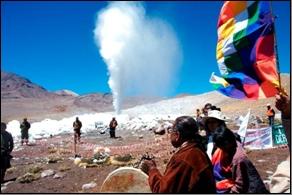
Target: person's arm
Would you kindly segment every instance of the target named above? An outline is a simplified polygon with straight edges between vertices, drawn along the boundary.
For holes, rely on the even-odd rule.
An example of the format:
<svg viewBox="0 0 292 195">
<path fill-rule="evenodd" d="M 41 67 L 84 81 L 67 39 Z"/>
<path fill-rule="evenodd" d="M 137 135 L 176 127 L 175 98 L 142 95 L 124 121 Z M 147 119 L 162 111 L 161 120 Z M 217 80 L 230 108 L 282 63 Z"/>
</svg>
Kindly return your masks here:
<svg viewBox="0 0 292 195">
<path fill-rule="evenodd" d="M 230 193 L 247 193 L 247 186 L 248 182 L 247 180 L 248 176 L 247 173 L 247 169 L 246 164 L 241 161 L 241 162 L 235 165 L 233 165 L 232 170 L 232 177 L 235 182 L 234 186 L 231 188 Z"/>
<path fill-rule="evenodd" d="M 190 186 L 189 187 L 190 179 L 190 173 L 192 170 L 190 166 L 183 162 L 182 161 L 178 162 L 175 161 L 169 165 L 168 165 L 164 175 L 161 174 L 157 168 L 150 169 L 149 173 L 149 177 L 148 179 L 150 187 L 153 193 L 170 193 L 187 192 L 187 191 Z"/>
<path fill-rule="evenodd" d="M 290 108 L 291 104 L 290 98 L 286 95 L 282 93 L 281 94 L 277 94 L 276 97 L 275 107 L 279 110 L 281 111 L 282 122 L 285 130 L 288 143 L 289 149 L 290 151 L 291 143 L 291 128 L 290 124 L 291 120 L 291 112 Z"/>
<path fill-rule="evenodd" d="M 290 99 L 287 95 L 281 94 L 277 94 L 276 97 L 275 107 L 279 110 L 281 111 L 283 117 L 286 119 L 290 118 L 291 116 L 290 103 L 291 105 Z"/>
<path fill-rule="evenodd" d="M 14 143 L 13 138 L 11 134 L 9 134 L 9 153 L 11 153 L 14 147 Z"/>
</svg>

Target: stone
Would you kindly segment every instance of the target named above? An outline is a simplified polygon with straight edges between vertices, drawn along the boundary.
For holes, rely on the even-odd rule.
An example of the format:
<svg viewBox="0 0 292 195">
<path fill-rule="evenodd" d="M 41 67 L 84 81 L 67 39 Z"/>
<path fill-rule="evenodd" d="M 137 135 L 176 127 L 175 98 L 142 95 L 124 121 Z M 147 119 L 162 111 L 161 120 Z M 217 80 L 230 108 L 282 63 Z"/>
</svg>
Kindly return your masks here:
<svg viewBox="0 0 292 195">
<path fill-rule="evenodd" d="M 50 169 L 46 170 L 41 173 L 41 176 L 42 178 L 50 176 L 54 174 L 56 172 L 54 170 Z"/>
<path fill-rule="evenodd" d="M 97 184 L 94 182 L 90 182 L 92 183 L 89 183 L 82 185 L 82 190 L 86 190 L 96 187 Z"/>
<path fill-rule="evenodd" d="M 20 182 L 21 183 L 29 183 L 35 180 L 39 179 L 39 176 L 35 174 L 29 173 L 27 173 L 22 176 L 18 177 L 16 181 Z"/>
<path fill-rule="evenodd" d="M 81 162 L 81 158 L 76 158 L 75 157 L 74 162 L 75 165 L 79 165 Z"/>
<path fill-rule="evenodd" d="M 64 173 L 59 172 L 57 173 L 52 177 L 55 179 L 57 179 L 65 177 L 66 174 Z"/>
</svg>

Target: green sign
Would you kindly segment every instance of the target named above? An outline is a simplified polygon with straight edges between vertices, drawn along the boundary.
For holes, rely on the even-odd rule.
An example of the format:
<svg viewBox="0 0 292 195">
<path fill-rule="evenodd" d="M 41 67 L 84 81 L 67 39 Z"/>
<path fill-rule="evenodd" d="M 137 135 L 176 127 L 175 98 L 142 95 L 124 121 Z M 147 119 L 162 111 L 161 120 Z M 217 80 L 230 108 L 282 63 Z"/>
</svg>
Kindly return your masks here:
<svg viewBox="0 0 292 195">
<path fill-rule="evenodd" d="M 272 133 L 273 141 L 274 145 L 281 145 L 289 143 L 287 141 L 287 139 L 285 134 L 285 130 L 283 126 L 281 125 L 273 125 L 272 129 Z"/>
</svg>

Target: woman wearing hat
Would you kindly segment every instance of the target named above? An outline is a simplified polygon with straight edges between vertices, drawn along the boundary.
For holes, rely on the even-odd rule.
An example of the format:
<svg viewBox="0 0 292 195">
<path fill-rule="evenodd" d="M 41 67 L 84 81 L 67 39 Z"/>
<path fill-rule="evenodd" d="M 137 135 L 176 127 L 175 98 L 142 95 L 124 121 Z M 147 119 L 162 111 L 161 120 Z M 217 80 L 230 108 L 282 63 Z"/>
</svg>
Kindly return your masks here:
<svg viewBox="0 0 292 195">
<path fill-rule="evenodd" d="M 223 125 L 224 126 L 226 126 L 225 122 L 225 118 L 227 118 L 218 110 L 209 110 L 208 115 L 209 116 L 204 117 L 203 121 L 204 123 L 205 129 L 207 134 L 208 142 L 206 147 L 208 156 L 211 160 L 212 158 L 212 154 L 213 154 L 215 150 L 213 140 L 213 134 L 216 128 Z"/>
</svg>

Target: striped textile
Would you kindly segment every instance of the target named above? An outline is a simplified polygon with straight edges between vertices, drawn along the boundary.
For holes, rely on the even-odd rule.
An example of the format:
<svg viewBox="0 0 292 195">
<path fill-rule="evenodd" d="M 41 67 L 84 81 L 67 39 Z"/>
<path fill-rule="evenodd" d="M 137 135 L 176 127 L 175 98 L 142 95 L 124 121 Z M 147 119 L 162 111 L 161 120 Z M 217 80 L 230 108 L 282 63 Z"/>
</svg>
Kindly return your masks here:
<svg viewBox="0 0 292 195">
<path fill-rule="evenodd" d="M 263 1 L 226 1 L 221 10 L 218 22 L 218 29 L 217 58 L 218 66 L 222 77 L 219 77 L 212 73 L 210 81 L 214 88 L 229 97 L 240 99 L 260 99 L 274 96 L 277 92 L 277 88 L 279 85 L 274 48 L 274 26 L 269 2 Z"/>
<path fill-rule="evenodd" d="M 235 184 L 234 180 L 232 178 L 232 168 L 229 164 L 229 166 L 223 166 L 223 160 L 224 162 L 223 155 L 223 151 L 219 148 L 217 148 L 212 157 L 213 170 L 213 174 L 216 182 L 216 192 L 220 194 L 223 193 L 229 193 L 230 190 Z"/>
</svg>

